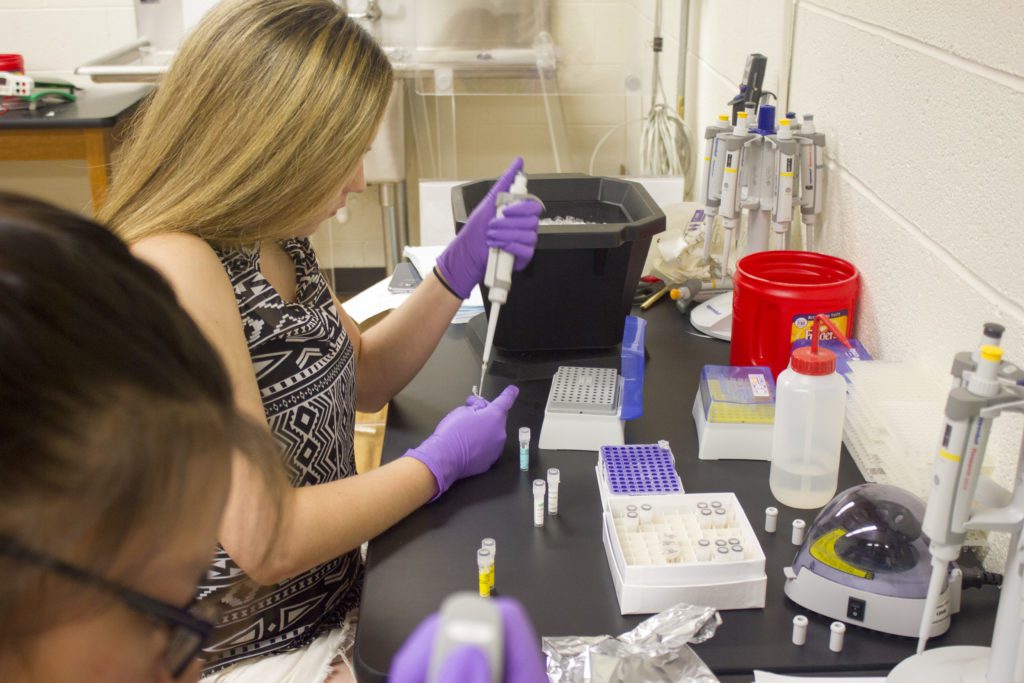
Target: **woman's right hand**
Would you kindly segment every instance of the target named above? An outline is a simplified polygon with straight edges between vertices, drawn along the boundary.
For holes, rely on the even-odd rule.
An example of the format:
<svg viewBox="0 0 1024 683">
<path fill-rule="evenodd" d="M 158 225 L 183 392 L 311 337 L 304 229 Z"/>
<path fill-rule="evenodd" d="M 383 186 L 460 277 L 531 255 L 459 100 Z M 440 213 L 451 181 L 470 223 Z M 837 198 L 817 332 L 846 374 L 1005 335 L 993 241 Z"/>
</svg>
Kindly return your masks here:
<svg viewBox="0 0 1024 683">
<path fill-rule="evenodd" d="M 437 484 L 435 499 L 447 490 L 456 480 L 482 473 L 491 467 L 501 454 L 506 440 L 506 425 L 508 412 L 514 403 L 519 392 L 517 387 L 510 385 L 493 401 L 489 402 L 481 397 L 472 395 L 467 398 L 466 403 L 450 412 L 438 425 L 433 434 L 417 447 L 406 452 L 404 456 L 414 458 L 424 464 L 434 476 Z"/>
</svg>

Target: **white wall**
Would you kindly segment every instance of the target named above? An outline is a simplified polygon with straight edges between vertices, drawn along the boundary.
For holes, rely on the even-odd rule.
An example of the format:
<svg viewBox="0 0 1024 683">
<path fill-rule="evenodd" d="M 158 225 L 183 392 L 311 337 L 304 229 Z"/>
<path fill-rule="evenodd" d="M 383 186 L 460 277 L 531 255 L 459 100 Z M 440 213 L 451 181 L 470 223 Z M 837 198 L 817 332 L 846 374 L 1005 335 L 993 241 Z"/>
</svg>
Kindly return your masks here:
<svg viewBox="0 0 1024 683">
<path fill-rule="evenodd" d="M 567 170 L 585 170 L 596 143 L 612 128 L 620 126 L 602 146 L 595 160 L 595 173 L 638 172 L 639 119 L 648 98 L 655 0 L 552 0 L 551 30 L 559 51 L 560 87 L 572 96 L 563 97 L 569 158 Z M 68 73 L 78 65 L 136 38 L 134 0 L 0 0 L 0 46 L 5 51 L 25 54 L 27 66 L 33 73 Z M 546 116 L 539 96 L 483 97 L 458 97 L 456 109 L 459 176 L 469 178 L 497 175 L 515 154 L 525 156 L 529 170 L 543 172 L 555 171 Z M 352 200 L 351 219 L 344 226 L 331 219 L 319 236 L 317 244 L 324 264 L 343 267 L 384 265 L 383 236 L 376 187 Z M 89 212 L 88 185 L 83 163 L 71 162 L 0 163 L 0 188 L 32 193 L 79 211 Z M 667 98 L 674 103 L 681 20 L 679 0 L 664 0 L 663 29 L 665 40 L 661 71 Z M 619 87 L 624 63 L 642 76 L 644 84 L 641 97 L 605 94 Z M 410 160 L 410 183 L 416 183 L 415 164 Z M 415 219 L 415 193 L 410 204 Z M 597 88 L 602 95 L 586 94 Z"/>
<path fill-rule="evenodd" d="M 79 65 L 136 38 L 134 0 L 0 0 L 0 46 L 5 53 L 16 53 L 24 55 L 26 69 L 36 74 L 71 71 Z"/>
<path fill-rule="evenodd" d="M 960 2 L 903 3 L 880 0 L 696 0 L 691 4 L 687 96 L 690 126 L 701 132 L 735 90 L 747 52 L 760 51 L 769 57 L 766 89 L 784 91 L 787 35 L 795 24 L 790 110 L 815 113 L 817 128 L 827 134 L 829 179 L 822 249 L 854 262 L 863 278 L 856 334 L 878 358 L 914 362 L 945 381 L 954 352 L 974 347 L 984 321 L 1000 321 L 1008 327 L 1004 345 L 1009 358 L 1024 363 L 1024 281 L 1019 254 L 1024 241 L 1024 195 L 1020 165 L 1024 149 L 1019 131 L 1024 102 L 1024 5 L 1017 0 L 973 3 L 968 13 Z M 1021 420 L 1002 417 L 996 424 L 989 454 L 999 465 L 999 479 L 1008 484 L 1021 433 Z"/>
</svg>

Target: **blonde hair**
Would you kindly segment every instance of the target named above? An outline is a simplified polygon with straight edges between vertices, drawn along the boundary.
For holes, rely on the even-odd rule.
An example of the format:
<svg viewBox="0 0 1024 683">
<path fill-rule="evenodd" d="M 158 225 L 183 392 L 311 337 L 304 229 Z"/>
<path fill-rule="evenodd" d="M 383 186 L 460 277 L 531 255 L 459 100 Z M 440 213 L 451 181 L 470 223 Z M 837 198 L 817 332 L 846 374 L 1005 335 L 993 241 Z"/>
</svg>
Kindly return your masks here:
<svg viewBox="0 0 1024 683">
<path fill-rule="evenodd" d="M 188 232 L 218 245 L 241 244 L 288 237 L 323 213 L 331 199 L 354 174 L 377 129 L 390 96 L 393 79 L 390 63 L 376 42 L 332 0 L 224 0 L 207 15 L 184 42 L 168 73 L 141 113 L 116 165 L 113 185 L 99 217 L 129 243 L 157 233 Z"/>
</svg>

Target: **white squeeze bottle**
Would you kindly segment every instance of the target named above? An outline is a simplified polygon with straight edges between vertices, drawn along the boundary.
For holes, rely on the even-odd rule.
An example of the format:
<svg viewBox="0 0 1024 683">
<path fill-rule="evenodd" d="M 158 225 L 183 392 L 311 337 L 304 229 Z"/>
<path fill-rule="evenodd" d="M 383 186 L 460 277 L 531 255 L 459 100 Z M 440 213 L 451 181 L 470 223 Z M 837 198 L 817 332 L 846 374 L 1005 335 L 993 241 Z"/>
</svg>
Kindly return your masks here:
<svg viewBox="0 0 1024 683">
<path fill-rule="evenodd" d="M 835 370 L 835 353 L 819 346 L 819 323 L 823 323 L 849 348 L 849 342 L 825 315 L 817 315 L 813 323 L 810 346 L 795 349 L 792 353 L 790 366 L 778 376 L 769 484 L 772 494 L 783 505 L 803 509 L 818 508 L 829 502 L 836 493 L 846 397 L 846 382 Z"/>
</svg>

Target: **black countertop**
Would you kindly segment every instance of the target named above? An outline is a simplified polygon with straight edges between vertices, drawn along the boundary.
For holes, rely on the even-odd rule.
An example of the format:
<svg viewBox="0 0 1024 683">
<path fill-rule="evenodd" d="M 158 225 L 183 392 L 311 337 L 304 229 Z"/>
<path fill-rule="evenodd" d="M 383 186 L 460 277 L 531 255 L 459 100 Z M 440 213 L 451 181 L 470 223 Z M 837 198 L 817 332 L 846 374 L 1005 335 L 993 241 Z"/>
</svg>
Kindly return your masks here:
<svg viewBox="0 0 1024 683">
<path fill-rule="evenodd" d="M 371 542 L 355 650 L 356 673 L 361 681 L 383 681 L 394 654 L 413 628 L 451 592 L 476 589 L 475 552 L 484 536 L 497 540 L 496 593 L 521 600 L 541 636 L 619 634 L 636 626 L 645 616 L 621 616 L 601 538 L 601 505 L 595 475 L 596 453 L 534 450 L 529 473 L 518 471 L 517 428 L 529 425 L 537 443 L 550 381 L 521 382 L 521 394 L 510 414 L 505 452 L 490 472 L 457 483 L 437 501 L 422 508 Z M 783 567 L 791 563 L 797 550 L 790 542 L 790 523 L 799 516 L 810 525 L 818 511 L 781 507 L 768 491 L 768 462 L 698 460 L 695 426 L 690 413 L 703 364 L 728 364 L 728 344 L 698 337 L 672 304 L 661 304 L 639 315 L 647 320 L 647 361 L 643 416 L 626 424 L 626 443 L 669 441 L 687 492 L 733 491 L 740 500 L 765 552 L 768 583 L 766 608 L 723 611 L 724 622 L 714 638 L 695 649 L 716 674 L 738 681 L 756 668 L 782 672 L 885 672 L 915 651 L 916 641 L 851 627 L 846 634 L 844 651 L 837 654 L 828 649 L 830 619 L 812 614 L 790 602 L 783 594 Z M 479 377 L 479 356 L 473 349 L 464 326 L 452 326 L 421 373 L 391 404 L 383 456 L 388 462 L 422 441 L 449 410 L 463 401 Z M 994 587 L 965 592 L 962 612 L 954 618 L 950 631 L 929 644 L 988 644 L 999 593 Z M 543 478 L 547 467 L 561 468 L 560 514 L 537 530 L 532 523 L 532 479 Z M 841 464 L 839 490 L 864 481 L 844 448 Z M 791 621 L 796 614 L 808 614 L 810 621 L 805 647 L 791 645 Z M 763 532 L 764 508 L 779 506 L 778 534 Z M 506 382 L 489 377 L 485 395 L 493 398 Z"/>
<path fill-rule="evenodd" d="M 0 116 L 0 130 L 27 129 L 94 128 L 112 127 L 147 95 L 154 89 L 153 85 L 114 86 L 94 85 L 76 93 L 77 101 L 72 103 L 50 104 L 40 104 L 36 111 L 13 109 Z"/>
</svg>

